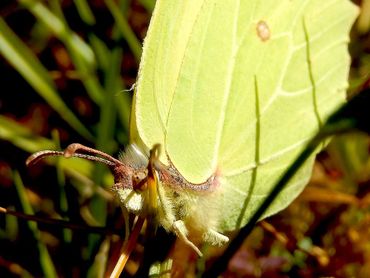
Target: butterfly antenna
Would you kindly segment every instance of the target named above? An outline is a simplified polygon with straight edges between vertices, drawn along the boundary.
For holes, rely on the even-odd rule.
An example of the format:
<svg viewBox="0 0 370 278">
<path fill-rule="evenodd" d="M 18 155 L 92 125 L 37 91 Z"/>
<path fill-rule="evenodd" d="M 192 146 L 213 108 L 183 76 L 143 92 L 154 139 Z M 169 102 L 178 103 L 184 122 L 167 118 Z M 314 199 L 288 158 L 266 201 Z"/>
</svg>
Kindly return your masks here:
<svg viewBox="0 0 370 278">
<path fill-rule="evenodd" d="M 33 165 L 37 163 L 46 157 L 51 156 L 63 156 L 64 153 L 60 151 L 47 150 L 43 150 L 35 153 L 29 156 L 26 161 L 26 165 L 28 166 Z"/>
<path fill-rule="evenodd" d="M 116 165 L 120 165 L 123 163 L 117 159 L 114 158 L 108 154 L 98 150 L 88 147 L 78 143 L 74 143 L 72 144 L 71 144 L 66 148 L 64 152 L 64 156 L 68 158 L 76 155 L 78 151 L 81 151 L 89 155 L 93 155 L 96 156 L 96 155 L 100 156 L 106 160 L 111 162 L 112 164 Z"/>
<path fill-rule="evenodd" d="M 101 151 L 96 150 L 83 145 L 81 144 L 75 143 L 69 145 L 63 153 L 62 151 L 46 150 L 40 151 L 33 154 L 27 158 L 26 163 L 27 166 L 33 165 L 37 163 L 46 157 L 53 156 L 63 156 L 67 158 L 74 157 L 82 158 L 87 160 L 99 162 L 107 165 L 111 167 L 123 164 L 122 162 L 105 153 Z M 81 150 L 84 153 L 80 153 Z"/>
</svg>

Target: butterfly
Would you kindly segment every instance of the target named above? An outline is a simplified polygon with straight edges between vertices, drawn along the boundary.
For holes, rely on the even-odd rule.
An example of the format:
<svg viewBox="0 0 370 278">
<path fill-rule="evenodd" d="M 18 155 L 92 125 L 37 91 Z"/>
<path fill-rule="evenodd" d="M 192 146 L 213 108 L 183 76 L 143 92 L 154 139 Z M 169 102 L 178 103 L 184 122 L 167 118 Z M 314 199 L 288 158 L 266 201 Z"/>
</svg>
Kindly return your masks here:
<svg viewBox="0 0 370 278">
<path fill-rule="evenodd" d="M 344 101 L 349 64 L 346 53 L 348 30 L 358 11 L 349 1 L 330 2 L 322 11 L 322 5 L 316 1 L 282 1 L 278 4 L 261 1 L 157 1 L 144 46 L 134 96 L 131 118 L 130 139 L 132 143 L 118 160 L 100 151 L 77 144 L 70 145 L 64 152 L 42 151 L 31 156 L 28 162 L 33 163 L 46 156 L 59 155 L 75 157 L 101 162 L 109 166 L 115 179 L 112 189 L 123 208 L 143 218 L 148 219 L 172 232 L 199 254 L 198 243 L 224 244 L 229 239 L 221 233 L 238 229 L 247 223 L 260 203 L 265 199 L 274 183 L 292 162 L 331 111 Z M 314 159 L 313 154 L 264 215 L 268 216 L 284 208 L 302 191 L 310 176 Z M 337 14 L 345 14 L 339 23 L 326 26 L 326 22 L 337 22 Z"/>
<path fill-rule="evenodd" d="M 207 200 L 211 200 L 214 204 L 218 198 L 209 194 L 217 194 L 217 176 L 212 176 L 202 184 L 193 184 L 185 179 L 172 164 L 164 165 L 159 159 L 160 145 L 155 145 L 148 153 L 139 148 L 136 144 L 128 145 L 124 153 L 117 159 L 103 152 L 80 144 L 75 143 L 68 146 L 64 152 L 51 150 L 45 150 L 32 154 L 25 163 L 30 166 L 49 156 L 63 156 L 67 158 L 75 157 L 103 163 L 109 167 L 114 177 L 114 184 L 111 189 L 115 194 L 121 206 L 128 211 L 134 214 L 148 219 L 156 224 L 161 226 L 167 231 L 175 234 L 202 257 L 202 254 L 198 247 L 188 238 L 189 229 L 192 233 L 192 237 L 200 237 L 195 240 L 216 245 L 221 245 L 227 242 L 228 238 L 215 230 L 215 223 L 212 223 L 208 210 L 204 211 L 196 204 L 203 204 Z M 204 200 L 199 200 L 202 196 Z"/>
</svg>

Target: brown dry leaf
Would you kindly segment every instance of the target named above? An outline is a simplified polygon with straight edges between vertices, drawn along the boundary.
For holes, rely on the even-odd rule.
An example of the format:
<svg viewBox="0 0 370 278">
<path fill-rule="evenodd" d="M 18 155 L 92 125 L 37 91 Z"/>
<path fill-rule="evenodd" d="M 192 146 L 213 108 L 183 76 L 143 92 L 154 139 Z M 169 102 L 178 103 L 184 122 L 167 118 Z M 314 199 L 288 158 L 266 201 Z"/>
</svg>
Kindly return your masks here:
<svg viewBox="0 0 370 278">
<path fill-rule="evenodd" d="M 300 196 L 299 198 L 304 201 L 334 203 L 345 204 L 358 205 L 360 204 L 360 200 L 356 197 L 350 194 L 345 193 L 325 188 L 315 187 L 317 186 L 310 186 L 312 187 L 307 187 Z"/>
</svg>

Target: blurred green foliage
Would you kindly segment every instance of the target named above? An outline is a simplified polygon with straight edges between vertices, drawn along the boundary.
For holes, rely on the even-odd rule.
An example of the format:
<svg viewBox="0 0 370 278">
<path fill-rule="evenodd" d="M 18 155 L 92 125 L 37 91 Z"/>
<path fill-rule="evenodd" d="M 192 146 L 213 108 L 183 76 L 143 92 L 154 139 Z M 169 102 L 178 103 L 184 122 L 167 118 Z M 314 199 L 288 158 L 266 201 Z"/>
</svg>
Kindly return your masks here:
<svg viewBox="0 0 370 278">
<path fill-rule="evenodd" d="M 94 234 L 16 220 L 11 216 L 0 215 L 0 276 L 48 277 L 97 276 L 114 263 L 124 236 L 124 225 L 120 211 L 107 190 L 113 181 L 108 169 L 87 161 L 75 159 L 51 158 L 27 170 L 23 162 L 30 153 L 44 149 L 62 149 L 70 143 L 80 142 L 114 155 L 128 142 L 128 126 L 132 93 L 127 91 L 135 82 L 141 46 L 155 1 L 151 0 L 90 1 L 82 0 L 57 1 L 20 0 L 3 2 L 0 7 L 0 50 L 2 87 L 0 97 L 0 205 L 36 215 L 122 230 L 122 237 Z M 310 184 L 300 197 L 286 210 L 258 225 L 231 262 L 226 277 L 313 277 L 317 276 L 370 277 L 370 186 L 370 139 L 362 133 L 335 137 L 325 152 L 319 155 Z M 349 94 L 353 94 L 370 83 L 370 3 L 366 0 L 358 2 L 362 8 L 360 18 L 353 29 L 351 51 L 353 60 Z M 207 267 L 223 250 L 215 248 L 208 248 L 203 262 L 186 262 L 189 275 Z M 139 244 L 126 267 L 126 275 L 130 276 L 138 270 L 142 248 Z"/>
<path fill-rule="evenodd" d="M 10 85 L 2 91 L 0 101 L 0 139 L 1 205 L 5 207 L 13 206 L 19 211 L 99 226 L 105 226 L 110 221 L 115 224 L 114 212 L 119 210 L 106 189 L 114 182 L 107 168 L 83 160 L 47 159 L 47 163 L 57 167 L 51 168 L 39 164 L 27 170 L 23 162 L 29 153 L 44 149 L 60 149 L 73 142 L 81 142 L 117 156 L 120 147 L 127 143 L 132 92 L 125 91 L 134 84 L 141 53 L 141 43 L 146 31 L 154 1 L 88 1 L 84 0 L 68 1 L 56 1 L 19 0 L 2 3 L 0 10 L 0 45 L 2 81 Z M 31 221 L 28 228 L 21 226 L 14 231 L 14 220 L 9 216 L 2 218 L 1 227 L 6 231 L 1 233 L 2 249 L 0 264 L 0 274 L 17 274 L 8 264 L 18 263 L 22 272 L 44 277 L 82 275 L 105 272 L 106 263 L 96 264 L 90 272 L 95 257 L 101 256 L 100 245 L 107 241 L 101 235 L 84 234 L 85 239 L 81 241 L 81 234 L 64 229 L 62 236 L 55 236 L 52 231 L 42 231 Z M 30 254 L 25 254 L 26 249 L 33 249 L 33 260 L 26 261 Z M 70 253 L 71 257 L 59 265 L 60 258 Z M 12 169 L 18 169 L 21 174 L 14 175 Z M 20 238 L 29 229 L 32 233 Z M 26 177 L 22 183 L 20 176 Z"/>
</svg>

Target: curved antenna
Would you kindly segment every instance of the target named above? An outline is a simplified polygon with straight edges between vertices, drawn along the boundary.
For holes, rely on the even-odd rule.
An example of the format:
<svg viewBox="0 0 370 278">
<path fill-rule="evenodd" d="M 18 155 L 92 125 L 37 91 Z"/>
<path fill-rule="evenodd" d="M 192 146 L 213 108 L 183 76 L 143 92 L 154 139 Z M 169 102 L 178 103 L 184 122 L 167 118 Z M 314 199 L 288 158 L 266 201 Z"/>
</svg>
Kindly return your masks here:
<svg viewBox="0 0 370 278">
<path fill-rule="evenodd" d="M 49 150 L 45 150 L 37 152 L 29 156 L 26 161 L 27 166 L 33 165 L 37 163 L 46 157 L 51 156 L 63 156 L 67 158 L 76 157 L 98 162 L 105 164 L 111 167 L 122 164 L 122 162 L 105 153 L 85 146 L 77 143 L 75 143 L 70 145 L 66 148 L 64 152 L 60 151 Z M 82 153 L 78 153 L 77 151 L 83 151 L 87 154 Z M 98 155 L 102 157 L 98 157 Z"/>
<path fill-rule="evenodd" d="M 68 158 L 74 156 L 77 152 L 78 151 L 82 151 L 90 155 L 96 155 L 100 156 L 105 159 L 109 161 L 115 165 L 120 164 L 118 165 L 122 165 L 122 162 L 119 160 L 114 158 L 108 154 L 98 150 L 88 147 L 78 143 L 74 143 L 67 146 L 67 147 L 64 152 L 64 156 Z"/>
<path fill-rule="evenodd" d="M 63 156 L 64 154 L 63 152 L 59 151 L 48 150 L 44 150 L 42 151 L 41 151 L 34 153 L 28 157 L 26 161 L 26 165 L 29 166 L 37 163 L 42 159 L 48 156 Z"/>
</svg>

